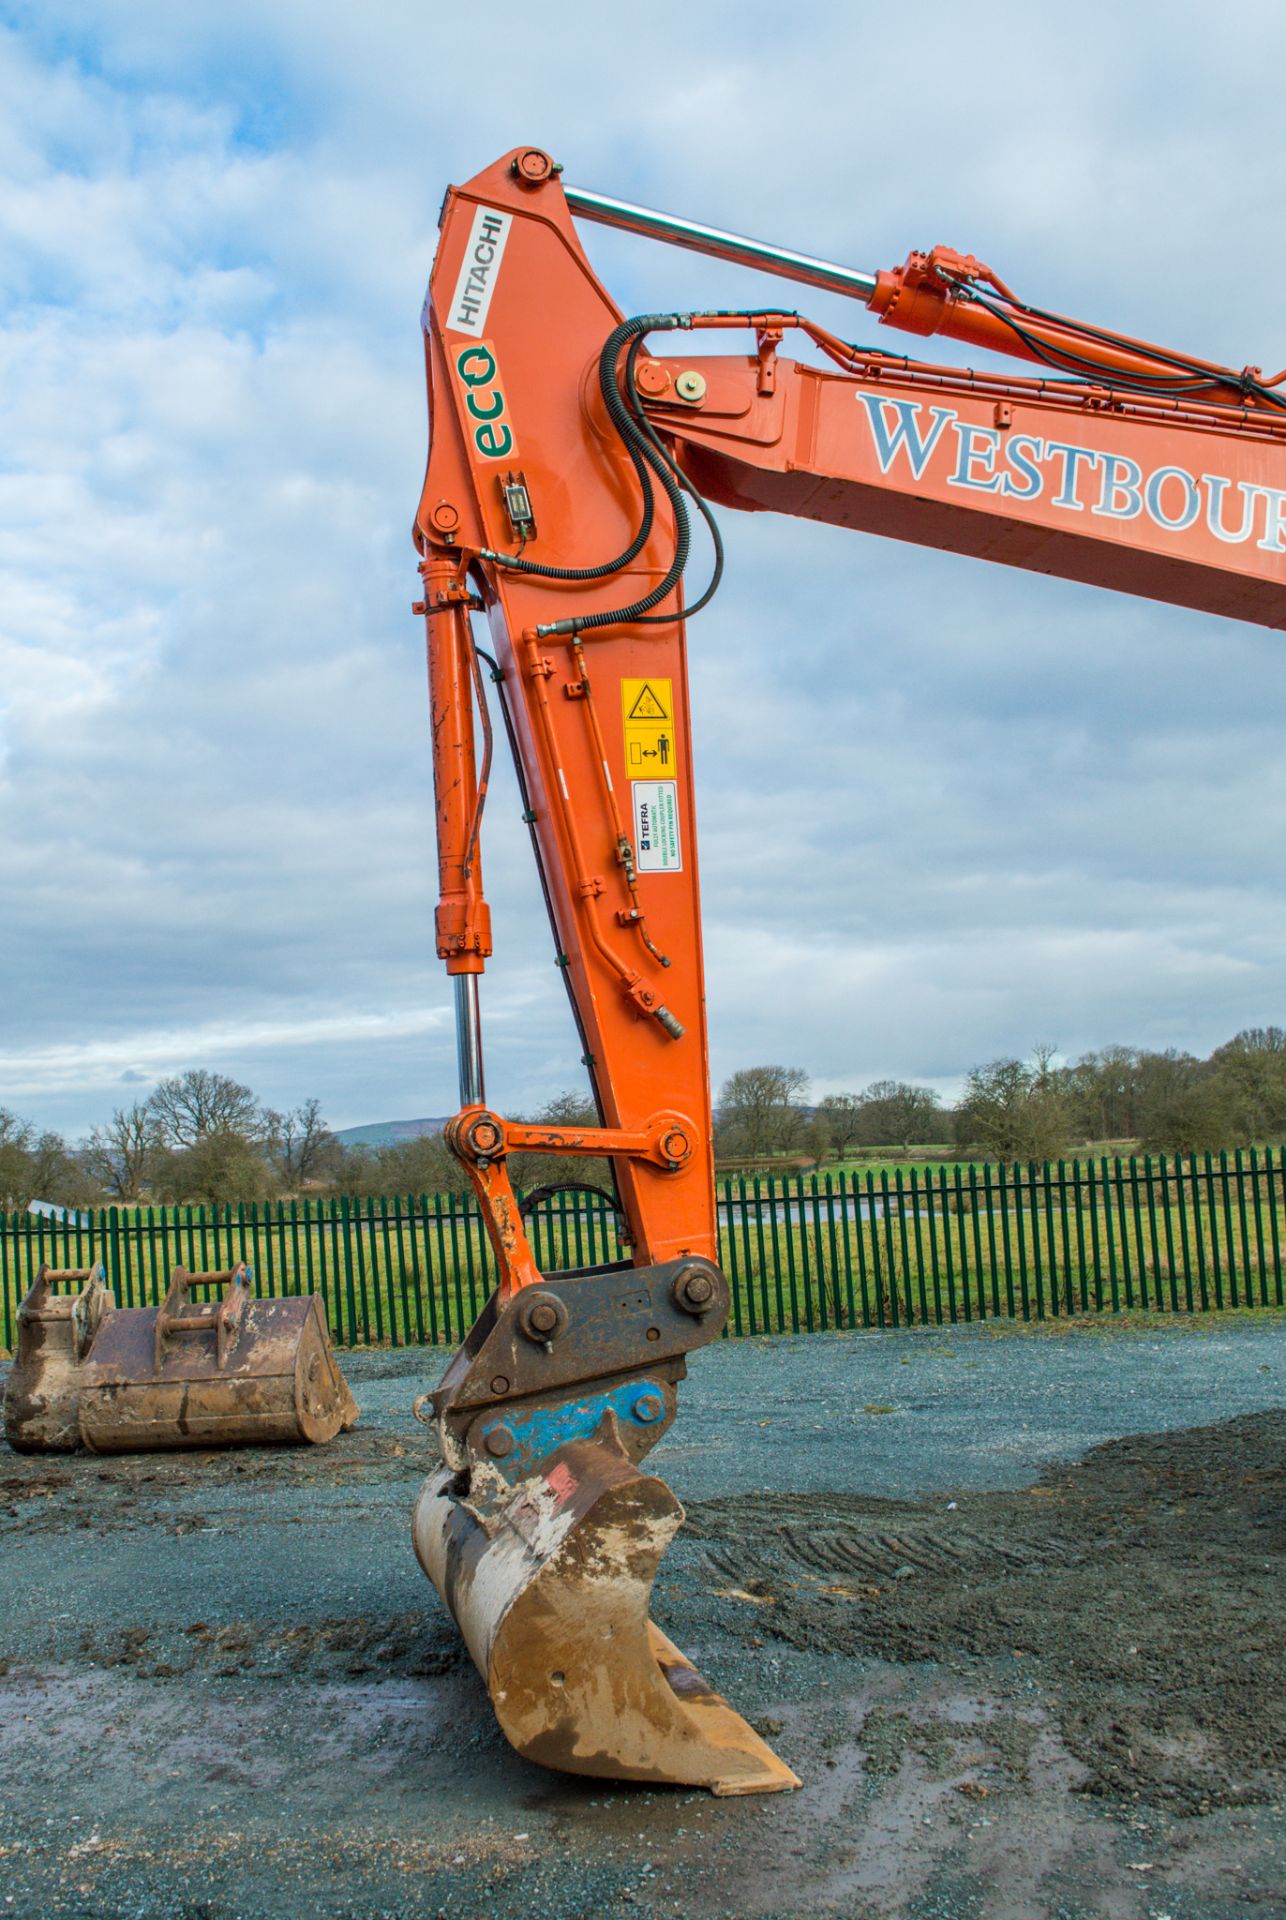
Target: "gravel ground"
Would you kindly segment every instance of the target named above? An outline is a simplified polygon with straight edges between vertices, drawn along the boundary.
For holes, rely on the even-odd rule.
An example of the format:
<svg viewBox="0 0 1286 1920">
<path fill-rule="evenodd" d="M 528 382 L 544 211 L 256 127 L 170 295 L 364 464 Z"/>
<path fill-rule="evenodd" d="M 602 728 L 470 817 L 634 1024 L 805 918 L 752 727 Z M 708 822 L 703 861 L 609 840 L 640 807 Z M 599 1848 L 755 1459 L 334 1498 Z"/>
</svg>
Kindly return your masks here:
<svg viewBox="0 0 1286 1920">
<path fill-rule="evenodd" d="M 665 1558 L 653 1607 L 659 1621 L 804 1778 L 799 1795 L 742 1801 L 578 1783 L 526 1766 L 503 1745 L 474 1671 L 409 1551 L 409 1513 L 427 1453 L 409 1401 L 441 1371 L 441 1354 L 345 1356 L 363 1420 L 328 1449 L 99 1459 L 0 1456 L 0 1914 L 127 1920 L 265 1920 L 288 1912 L 355 1920 L 599 1920 L 600 1915 L 771 1916 L 822 1913 L 858 1920 L 1261 1920 L 1286 1915 L 1282 1595 L 1286 1321 L 1228 1317 L 1162 1325 L 1110 1322 L 1050 1330 L 970 1329 L 726 1343 L 696 1359 L 677 1428 L 652 1459 L 687 1504 L 691 1523 Z"/>
</svg>

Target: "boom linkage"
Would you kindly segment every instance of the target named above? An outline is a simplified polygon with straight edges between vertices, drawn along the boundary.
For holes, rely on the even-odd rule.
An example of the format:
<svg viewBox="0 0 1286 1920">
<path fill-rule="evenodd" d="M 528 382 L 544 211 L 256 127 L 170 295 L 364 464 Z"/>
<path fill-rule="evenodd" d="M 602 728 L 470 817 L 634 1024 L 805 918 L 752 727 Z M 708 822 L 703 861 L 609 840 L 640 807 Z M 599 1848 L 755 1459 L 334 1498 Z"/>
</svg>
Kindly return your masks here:
<svg viewBox="0 0 1286 1920">
<path fill-rule="evenodd" d="M 436 949 L 456 981 L 462 1105 L 446 1136 L 475 1188 L 497 1262 L 498 1288 L 420 1415 L 436 1427 L 443 1460 L 415 1510 L 415 1547 L 483 1673 L 506 1736 L 529 1758 L 576 1771 L 748 1793 L 792 1787 L 795 1777 L 647 1619 L 659 1555 L 683 1516 L 676 1500 L 641 1464 L 673 1419 L 687 1353 L 722 1332 L 730 1300 L 718 1253 L 687 666 L 687 622 L 717 590 L 724 561 L 713 505 L 793 514 L 1276 627 L 1286 623 L 1286 377 L 1224 367 L 1029 306 L 977 258 L 938 246 L 885 273 L 852 269 L 569 187 L 541 150 L 521 147 L 447 196 L 424 318 L 432 445 L 415 528 L 425 586 L 440 886 Z M 549 1128 L 509 1120 L 485 1103 L 476 984 L 492 949 L 479 846 L 493 731 L 471 613 L 487 618 L 491 668 L 600 1124 Z M 937 365 L 845 338 L 796 312 L 767 308 L 622 316 L 582 252 L 573 214 L 855 298 L 884 325 L 1037 364 L 1036 374 Z M 540 1271 L 508 1166 L 516 1150 L 606 1158 L 616 1187 L 622 1258 L 592 1270 Z M 696 513 L 708 527 L 714 559 L 698 590 L 687 590 Z M 745 333 L 740 352 L 693 353 L 711 332 Z M 821 364 L 782 355 L 791 336 Z"/>
</svg>

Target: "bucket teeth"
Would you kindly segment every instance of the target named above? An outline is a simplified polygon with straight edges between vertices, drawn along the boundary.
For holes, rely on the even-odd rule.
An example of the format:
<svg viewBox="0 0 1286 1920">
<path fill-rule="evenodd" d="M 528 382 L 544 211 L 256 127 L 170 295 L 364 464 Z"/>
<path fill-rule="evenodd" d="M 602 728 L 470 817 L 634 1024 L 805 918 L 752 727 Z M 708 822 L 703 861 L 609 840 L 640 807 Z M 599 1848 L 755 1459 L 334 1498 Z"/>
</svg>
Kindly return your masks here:
<svg viewBox="0 0 1286 1920">
<path fill-rule="evenodd" d="M 720 1795 L 780 1791 L 800 1785 L 796 1777 L 647 1617 L 650 1594 L 660 1558 L 682 1521 L 682 1507 L 663 1481 L 637 1471 L 614 1434 L 608 1433 L 558 1448 L 531 1477 L 474 1502 L 456 1492 L 461 1477 L 444 1471 L 424 1483 L 412 1524 L 418 1558 L 463 1632 L 506 1737 L 522 1756 L 552 1769 L 625 1780 L 702 1787 Z"/>
</svg>

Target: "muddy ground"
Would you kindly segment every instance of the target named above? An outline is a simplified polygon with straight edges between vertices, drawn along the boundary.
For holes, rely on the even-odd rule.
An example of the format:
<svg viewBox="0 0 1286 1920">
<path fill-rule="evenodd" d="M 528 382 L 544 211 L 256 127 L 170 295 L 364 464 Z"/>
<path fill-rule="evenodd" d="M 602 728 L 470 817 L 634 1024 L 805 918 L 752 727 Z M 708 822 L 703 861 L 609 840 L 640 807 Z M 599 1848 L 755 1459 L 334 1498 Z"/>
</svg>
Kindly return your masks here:
<svg viewBox="0 0 1286 1920">
<path fill-rule="evenodd" d="M 1286 1323 L 1226 1320 L 1035 1333 L 985 1330 L 730 1343 L 697 1359 L 677 1433 L 654 1456 L 690 1514 L 657 1582 L 656 1617 L 804 1778 L 798 1795 L 742 1801 L 578 1783 L 531 1769 L 503 1746 L 475 1674 L 410 1553 L 407 1521 L 426 1453 L 408 1403 L 438 1369 L 434 1355 L 364 1355 L 346 1362 L 364 1420 L 328 1450 L 0 1461 L 0 1915 L 119 1920 L 262 1920 L 288 1913 L 360 1920 L 598 1920 L 599 1915 L 770 1916 L 833 1914 L 856 1920 L 1259 1920 L 1286 1915 L 1286 1393 Z"/>
</svg>

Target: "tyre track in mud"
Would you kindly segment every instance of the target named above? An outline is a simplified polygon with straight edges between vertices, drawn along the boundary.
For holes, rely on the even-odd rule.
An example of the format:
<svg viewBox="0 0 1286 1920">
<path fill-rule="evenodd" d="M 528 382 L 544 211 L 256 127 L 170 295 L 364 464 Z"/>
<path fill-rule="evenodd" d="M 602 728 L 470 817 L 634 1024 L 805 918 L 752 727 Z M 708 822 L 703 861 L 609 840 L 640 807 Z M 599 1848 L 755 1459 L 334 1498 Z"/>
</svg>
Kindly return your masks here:
<svg viewBox="0 0 1286 1920">
<path fill-rule="evenodd" d="M 691 1519 L 661 1566 L 656 1618 L 799 1772 L 805 1787 L 789 1799 L 736 1802 L 545 1775 L 506 1749 L 461 1641 L 412 1561 L 407 1520 L 428 1453 L 409 1401 L 441 1367 L 440 1354 L 345 1356 L 364 1418 L 329 1448 L 42 1460 L 0 1455 L 0 1564 L 11 1606 L 0 1618 L 0 1911 L 20 1920 L 269 1920 L 290 1911 L 330 1920 L 797 1920 L 1157 1920 L 1281 1920 L 1286 1867 L 1285 1774 L 1270 1734 L 1240 1780 L 1233 1763 L 1279 1710 L 1277 1651 L 1256 1647 L 1251 1622 L 1277 1619 L 1255 1580 L 1280 1582 L 1280 1415 L 1267 1414 L 1286 1357 L 1286 1325 L 1037 1335 L 1015 1331 L 727 1344 L 694 1368 L 679 1438 L 656 1455 Z M 1166 1422 L 1184 1430 L 1087 1443 Z M 1194 1408 L 1240 1416 L 1196 1429 Z M 1218 1649 L 1249 1654 L 1240 1674 Z"/>
<path fill-rule="evenodd" d="M 745 1595 L 748 1636 L 780 1640 L 802 1651 L 955 1664 L 983 1659 L 1021 1660 L 1047 1693 L 1067 1747 L 1087 1768 L 1085 1790 L 1171 1805 L 1188 1813 L 1275 1800 L 1286 1779 L 1286 1638 L 1280 1628 L 1286 1581 L 1286 1412 L 1268 1412 L 1204 1428 L 1112 1441 L 1015 1493 L 961 1492 L 930 1504 L 823 1495 L 774 1495 L 695 1503 L 688 1508 L 688 1529 L 703 1542 L 711 1573 Z"/>
</svg>

